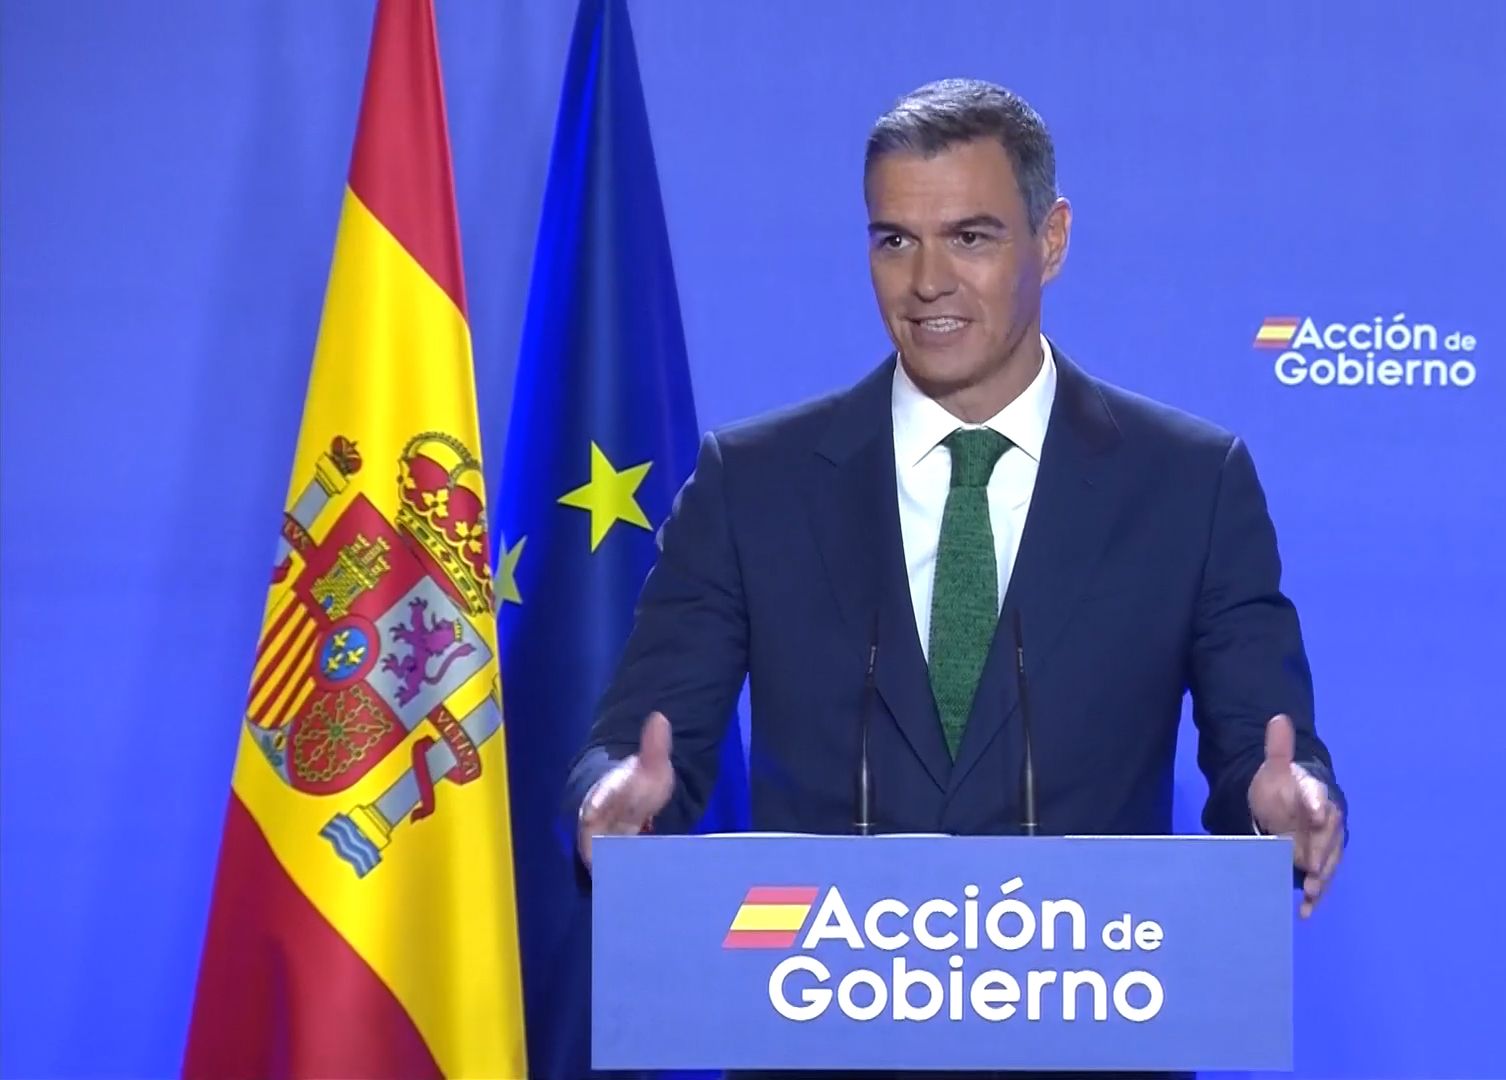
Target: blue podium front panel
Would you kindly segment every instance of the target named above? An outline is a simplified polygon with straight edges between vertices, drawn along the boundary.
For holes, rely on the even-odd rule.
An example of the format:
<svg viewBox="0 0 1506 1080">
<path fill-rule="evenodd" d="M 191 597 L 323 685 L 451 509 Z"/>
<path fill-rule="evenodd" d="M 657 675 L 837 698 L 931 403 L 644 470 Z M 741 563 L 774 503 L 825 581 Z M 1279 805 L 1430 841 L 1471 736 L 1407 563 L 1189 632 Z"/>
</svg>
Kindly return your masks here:
<svg viewBox="0 0 1506 1080">
<path fill-rule="evenodd" d="M 593 1063 L 598 1068 L 1013 1068 L 1271 1070 L 1292 1067 L 1292 847 L 1285 839 L 1185 837 L 744 836 L 600 838 L 593 848 Z"/>
</svg>

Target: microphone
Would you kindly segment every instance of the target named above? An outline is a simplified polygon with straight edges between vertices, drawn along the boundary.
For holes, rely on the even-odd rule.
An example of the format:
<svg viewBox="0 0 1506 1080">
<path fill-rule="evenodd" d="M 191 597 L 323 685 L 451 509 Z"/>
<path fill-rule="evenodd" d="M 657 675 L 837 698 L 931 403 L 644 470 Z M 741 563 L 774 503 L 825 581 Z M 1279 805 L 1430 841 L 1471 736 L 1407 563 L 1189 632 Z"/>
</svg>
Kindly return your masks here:
<svg viewBox="0 0 1506 1080">
<path fill-rule="evenodd" d="M 872 835 L 872 786 L 869 757 L 869 725 L 875 691 L 875 675 L 878 631 L 878 614 L 875 610 L 871 634 L 860 719 L 859 756 L 855 781 L 856 791 L 856 812 L 854 826 L 857 835 Z"/>
<path fill-rule="evenodd" d="M 1023 759 L 1020 779 L 1021 831 L 1023 835 L 1035 836 L 1038 826 L 1031 732 L 1031 721 L 1024 660 L 1020 610 L 1014 609 L 1013 614 L 1013 630 L 1015 642 L 1017 687 L 1022 724 L 1023 742 Z"/>
</svg>

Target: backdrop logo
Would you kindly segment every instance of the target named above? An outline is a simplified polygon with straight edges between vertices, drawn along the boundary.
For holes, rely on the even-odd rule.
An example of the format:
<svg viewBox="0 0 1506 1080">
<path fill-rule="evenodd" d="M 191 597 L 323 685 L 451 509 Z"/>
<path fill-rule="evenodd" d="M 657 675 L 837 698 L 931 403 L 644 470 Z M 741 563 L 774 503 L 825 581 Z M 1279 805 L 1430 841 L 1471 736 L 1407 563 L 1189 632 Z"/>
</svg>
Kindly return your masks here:
<svg viewBox="0 0 1506 1080">
<path fill-rule="evenodd" d="M 780 887 L 758 886 L 750 889 L 734 918 L 723 944 L 723 948 L 754 948 L 787 949 L 793 946 L 819 891 L 817 887 Z"/>
<path fill-rule="evenodd" d="M 1388 321 L 1378 316 L 1368 321 L 1319 323 L 1311 317 L 1267 316 L 1254 335 L 1254 348 L 1277 352 L 1273 366 L 1276 379 L 1285 385 L 1414 387 L 1468 387 L 1474 383 L 1478 372 L 1470 357 L 1477 347 L 1475 337 L 1460 330 L 1442 331 L 1434 324 L 1410 321 L 1400 312 Z"/>
</svg>

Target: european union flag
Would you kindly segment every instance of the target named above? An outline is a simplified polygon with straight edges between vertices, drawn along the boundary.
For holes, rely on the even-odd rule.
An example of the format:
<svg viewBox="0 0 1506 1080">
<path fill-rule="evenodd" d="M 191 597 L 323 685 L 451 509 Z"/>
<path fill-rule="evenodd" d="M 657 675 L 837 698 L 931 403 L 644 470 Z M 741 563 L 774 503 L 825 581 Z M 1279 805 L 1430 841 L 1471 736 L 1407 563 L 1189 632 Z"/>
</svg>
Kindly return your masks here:
<svg viewBox="0 0 1506 1080">
<path fill-rule="evenodd" d="M 572 837 L 558 819 L 567 766 L 583 742 L 630 628 L 637 596 L 657 554 L 655 533 L 694 466 L 699 438 L 669 246 L 628 14 L 623 0 L 583 0 L 575 26 L 552 153 L 505 454 L 496 558 L 505 729 L 507 736 L 530 1076 L 574 1080 L 589 1075 L 590 909 L 575 875 Z M 748 826 L 747 783 L 740 735 L 734 722 L 725 744 L 719 780 L 701 827 L 707 831 L 735 831 Z"/>
</svg>

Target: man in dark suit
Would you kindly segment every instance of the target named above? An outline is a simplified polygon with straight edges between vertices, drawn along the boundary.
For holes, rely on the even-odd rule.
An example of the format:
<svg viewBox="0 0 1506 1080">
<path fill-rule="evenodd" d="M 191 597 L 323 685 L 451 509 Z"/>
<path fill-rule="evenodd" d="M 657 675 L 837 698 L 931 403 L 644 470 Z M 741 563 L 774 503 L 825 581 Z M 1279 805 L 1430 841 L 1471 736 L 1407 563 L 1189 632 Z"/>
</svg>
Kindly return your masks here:
<svg viewBox="0 0 1506 1080">
<path fill-rule="evenodd" d="M 694 474 L 677 499 L 617 672 L 568 785 L 585 864 L 594 834 L 686 830 L 710 793 L 721 741 L 745 675 L 751 680 L 751 768 L 755 830 L 851 832 L 862 689 L 873 644 L 879 711 L 869 732 L 876 831 L 976 834 L 1016 831 L 1021 750 L 1011 626 L 1019 613 L 1030 690 L 1041 833 L 1169 834 L 1174 750 L 1183 693 L 1191 691 L 1208 796 L 1202 819 L 1209 832 L 1291 834 L 1306 917 L 1334 872 L 1346 835 L 1344 800 L 1314 725 L 1311 678 L 1294 607 L 1282 593 L 1276 537 L 1250 455 L 1240 439 L 1206 422 L 1093 379 L 1041 332 L 1041 293 L 1067 255 L 1072 208 L 1056 194 L 1052 142 L 1037 113 L 1015 95 L 987 83 L 948 81 L 919 89 L 879 120 L 869 139 L 865 175 L 872 281 L 896 353 L 849 391 L 706 436 Z"/>
</svg>

